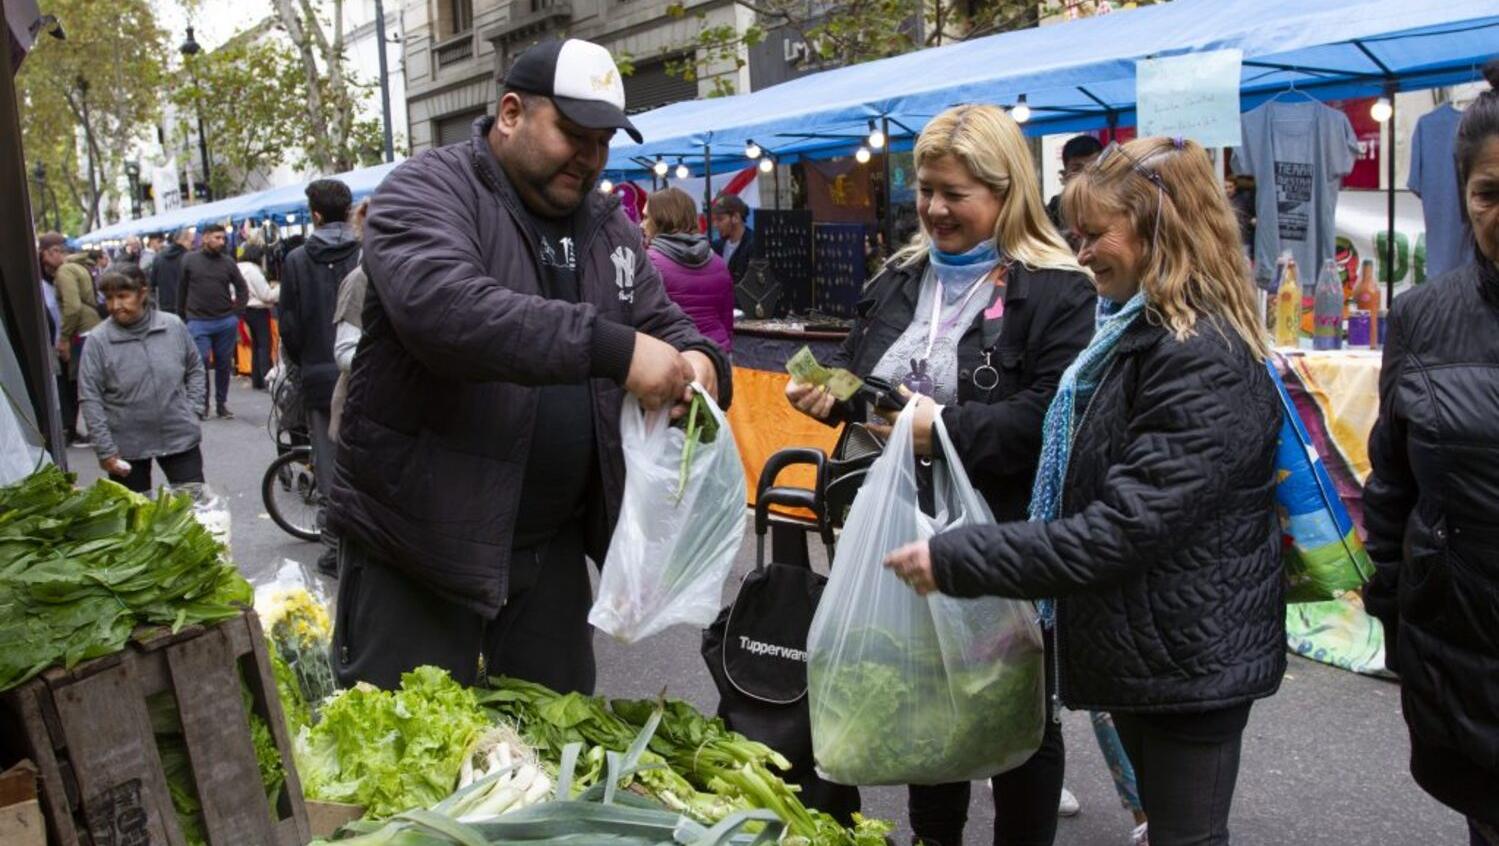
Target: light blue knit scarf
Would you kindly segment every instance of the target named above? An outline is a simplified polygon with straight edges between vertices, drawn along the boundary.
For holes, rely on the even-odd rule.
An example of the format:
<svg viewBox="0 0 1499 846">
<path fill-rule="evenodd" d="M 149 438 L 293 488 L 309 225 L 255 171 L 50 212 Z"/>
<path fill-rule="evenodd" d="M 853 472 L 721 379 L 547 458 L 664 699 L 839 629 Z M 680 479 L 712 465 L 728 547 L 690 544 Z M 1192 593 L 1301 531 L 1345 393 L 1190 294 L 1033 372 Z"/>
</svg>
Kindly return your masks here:
<svg viewBox="0 0 1499 846">
<path fill-rule="evenodd" d="M 1128 328 L 1144 310 L 1146 302 L 1143 289 L 1121 306 L 1103 297 L 1098 298 L 1095 334 L 1087 346 L 1061 376 L 1057 392 L 1046 413 L 1043 426 L 1043 443 L 1029 509 L 1031 521 L 1050 521 L 1060 517 L 1064 485 L 1075 431 L 1076 409 L 1088 401 L 1115 355 L 1118 343 Z M 1043 624 L 1049 628 L 1055 619 L 1052 600 L 1040 600 L 1038 606 Z"/>
</svg>

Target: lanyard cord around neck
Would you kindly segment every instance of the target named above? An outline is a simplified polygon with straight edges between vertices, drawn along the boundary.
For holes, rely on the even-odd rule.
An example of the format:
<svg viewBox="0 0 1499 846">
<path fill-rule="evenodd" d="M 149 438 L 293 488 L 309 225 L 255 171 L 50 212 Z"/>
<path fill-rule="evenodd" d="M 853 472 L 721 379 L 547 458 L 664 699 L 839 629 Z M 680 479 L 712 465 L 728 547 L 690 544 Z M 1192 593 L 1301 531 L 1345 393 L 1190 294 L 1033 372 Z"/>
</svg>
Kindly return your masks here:
<svg viewBox="0 0 1499 846">
<path fill-rule="evenodd" d="M 985 285 L 994 270 L 989 270 L 971 284 L 966 293 L 956 307 L 954 314 L 944 324 L 941 320 L 943 297 L 943 287 L 940 280 L 935 278 L 934 292 L 931 317 L 924 359 L 929 360 L 939 333 L 948 328 L 959 319 L 972 299 Z"/>
</svg>

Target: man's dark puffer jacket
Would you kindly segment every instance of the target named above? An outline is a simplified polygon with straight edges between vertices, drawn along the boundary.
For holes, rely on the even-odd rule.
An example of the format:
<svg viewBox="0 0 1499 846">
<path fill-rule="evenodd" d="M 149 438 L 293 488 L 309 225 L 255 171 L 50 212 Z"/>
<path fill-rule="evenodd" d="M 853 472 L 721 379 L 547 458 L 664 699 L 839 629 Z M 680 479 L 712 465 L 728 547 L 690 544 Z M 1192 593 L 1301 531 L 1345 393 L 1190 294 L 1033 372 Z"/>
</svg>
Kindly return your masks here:
<svg viewBox="0 0 1499 846">
<path fill-rule="evenodd" d="M 1395 299 L 1387 328 L 1380 389 L 1381 409 L 1368 447 L 1373 469 L 1363 499 L 1370 554 L 1377 574 L 1364 590 L 1367 607 L 1385 625 L 1387 665 L 1401 675 L 1403 711 L 1411 734 L 1412 772 L 1418 784 L 1446 805 L 1493 825 L 1499 825 L 1499 269 L 1483 258 Z"/>
<path fill-rule="evenodd" d="M 1142 317 L 1128 329 L 1088 408 L 1078 417 L 1059 520 L 975 527 L 937 536 L 931 543 L 933 570 L 939 590 L 953 596 L 1057 597 L 1057 657 L 1061 701 L 1071 708 L 1131 712 L 1195 712 L 1227 707 L 1274 694 L 1285 670 L 1284 591 L 1280 552 L 1281 534 L 1274 508 L 1274 457 L 1281 420 L 1279 401 L 1267 369 L 1227 325 L 1216 319 L 1200 320 L 1194 335 L 1183 341 Z"/>
</svg>

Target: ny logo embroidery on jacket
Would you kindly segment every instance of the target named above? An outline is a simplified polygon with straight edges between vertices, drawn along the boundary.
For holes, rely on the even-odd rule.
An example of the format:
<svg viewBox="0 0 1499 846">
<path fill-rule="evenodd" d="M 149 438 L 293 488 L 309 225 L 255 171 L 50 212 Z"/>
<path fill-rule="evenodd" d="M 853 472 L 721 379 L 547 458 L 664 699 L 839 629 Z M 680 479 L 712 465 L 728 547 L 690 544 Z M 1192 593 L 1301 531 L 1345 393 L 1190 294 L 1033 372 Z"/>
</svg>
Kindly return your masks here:
<svg viewBox="0 0 1499 846">
<path fill-rule="evenodd" d="M 619 290 L 619 299 L 624 302 L 633 304 L 634 291 L 635 259 L 633 249 L 619 245 L 613 252 L 610 257 L 615 269 L 615 283 Z"/>
</svg>

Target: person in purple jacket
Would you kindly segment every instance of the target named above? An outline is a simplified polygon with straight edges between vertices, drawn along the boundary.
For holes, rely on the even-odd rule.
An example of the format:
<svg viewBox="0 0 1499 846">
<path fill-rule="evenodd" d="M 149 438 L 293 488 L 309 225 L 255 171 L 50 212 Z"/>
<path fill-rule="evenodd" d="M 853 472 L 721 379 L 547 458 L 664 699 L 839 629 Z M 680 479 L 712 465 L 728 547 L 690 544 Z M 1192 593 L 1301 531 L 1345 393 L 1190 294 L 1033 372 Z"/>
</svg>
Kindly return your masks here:
<svg viewBox="0 0 1499 846">
<path fill-rule="evenodd" d="M 651 194 L 647 199 L 642 226 L 648 240 L 648 257 L 663 279 L 668 297 L 690 317 L 702 335 L 716 343 L 727 353 L 732 353 L 733 311 L 734 307 L 733 280 L 725 260 L 713 252 L 707 238 L 698 231 L 696 206 L 690 196 L 678 188 L 670 187 Z"/>
</svg>

